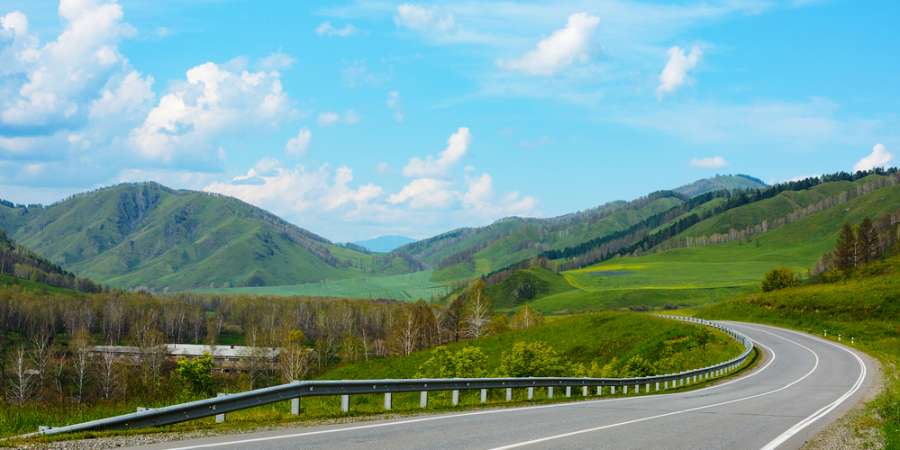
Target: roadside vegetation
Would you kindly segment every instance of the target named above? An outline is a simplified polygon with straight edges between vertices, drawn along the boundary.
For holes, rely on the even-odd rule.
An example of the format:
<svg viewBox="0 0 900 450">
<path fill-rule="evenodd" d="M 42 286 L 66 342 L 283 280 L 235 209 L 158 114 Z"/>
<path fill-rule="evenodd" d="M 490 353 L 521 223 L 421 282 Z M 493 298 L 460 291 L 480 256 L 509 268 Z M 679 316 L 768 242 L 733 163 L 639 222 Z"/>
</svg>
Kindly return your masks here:
<svg viewBox="0 0 900 450">
<path fill-rule="evenodd" d="M 788 286 L 763 293 L 752 294 L 698 309 L 697 315 L 710 319 L 726 319 L 766 323 L 796 329 L 854 346 L 880 360 L 885 374 L 886 387 L 879 397 L 868 405 L 866 413 L 855 425 L 864 430 L 873 426 L 881 428 L 887 449 L 900 448 L 900 346 L 900 257 L 897 253 L 897 228 L 893 228 L 893 245 L 889 248 L 876 245 L 890 239 L 891 233 L 881 233 L 877 240 L 872 240 L 868 220 L 859 227 L 844 226 L 841 238 L 833 251 L 824 258 L 825 264 L 822 272 L 802 285 L 794 287 Z"/>
</svg>

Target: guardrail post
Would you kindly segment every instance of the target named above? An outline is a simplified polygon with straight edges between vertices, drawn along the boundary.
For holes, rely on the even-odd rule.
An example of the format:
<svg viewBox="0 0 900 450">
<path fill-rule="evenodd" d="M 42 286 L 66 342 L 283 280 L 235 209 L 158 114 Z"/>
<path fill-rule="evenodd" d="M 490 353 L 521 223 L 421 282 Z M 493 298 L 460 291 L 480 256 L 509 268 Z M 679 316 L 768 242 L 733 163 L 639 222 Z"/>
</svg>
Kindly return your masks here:
<svg viewBox="0 0 900 450">
<path fill-rule="evenodd" d="M 428 403 L 428 392 L 426 391 L 421 391 L 420 394 L 420 408 L 426 408 Z"/>
<path fill-rule="evenodd" d="M 640 384 L 636 384 L 635 386 L 634 384 L 635 390 L 635 394 L 640 394 Z"/>
<path fill-rule="evenodd" d="M 663 389 L 666 390 L 668 389 L 668 380 L 664 381 Z"/>
<path fill-rule="evenodd" d="M 452 404 L 453 406 L 457 406 L 459 403 L 459 390 L 452 390 Z"/>
<path fill-rule="evenodd" d="M 597 386 L 596 389 L 596 395 L 601 396 L 602 394 L 602 386 Z"/>
<path fill-rule="evenodd" d="M 649 393 L 650 391 L 650 384 L 649 382 L 645 384 L 645 393 Z"/>
<path fill-rule="evenodd" d="M 554 388 L 553 386 L 548 386 L 547 389 L 547 395 L 548 399 L 552 399 L 553 398 Z"/>
<path fill-rule="evenodd" d="M 225 414 L 219 414 L 215 416 L 215 422 L 218 423 L 223 423 L 225 420 Z M 228 395 L 224 393 L 219 393 L 218 392 L 217 397 L 222 397 L 226 395 Z"/>
<path fill-rule="evenodd" d="M 611 394 L 615 395 L 616 393 L 616 386 L 614 385 L 612 386 L 611 387 Z"/>
<path fill-rule="evenodd" d="M 660 383 L 657 381 L 655 384 L 655 389 L 657 392 L 660 391 Z"/>
<path fill-rule="evenodd" d="M 527 390 L 527 399 L 529 400 L 533 400 L 534 396 L 534 388 L 532 387 L 528 387 Z"/>
<path fill-rule="evenodd" d="M 589 387 L 585 385 L 585 386 L 582 387 L 582 394 L 585 398 L 586 397 L 589 395 Z"/>
<path fill-rule="evenodd" d="M 296 398 L 292 398 L 291 401 L 291 414 L 296 416 L 300 414 L 300 398 L 298 397 Z"/>
<path fill-rule="evenodd" d="M 624 395 L 627 395 L 628 393 L 628 385 L 624 385 L 623 390 Z"/>
<path fill-rule="evenodd" d="M 341 396 L 341 410 L 344 414 L 349 412 L 349 395 L 345 394 Z"/>
<path fill-rule="evenodd" d="M 388 392 L 387 391 L 384 395 L 384 409 L 387 410 L 391 410 L 392 408 L 392 393 Z"/>
<path fill-rule="evenodd" d="M 511 401 L 512 399 L 512 388 L 506 388 L 506 401 Z"/>
<path fill-rule="evenodd" d="M 487 389 L 481 389 L 480 392 L 480 401 L 482 404 L 487 402 Z"/>
<path fill-rule="evenodd" d="M 569 398 L 571 397 L 571 386 L 566 386 L 565 393 L 566 393 L 566 397 Z"/>
</svg>

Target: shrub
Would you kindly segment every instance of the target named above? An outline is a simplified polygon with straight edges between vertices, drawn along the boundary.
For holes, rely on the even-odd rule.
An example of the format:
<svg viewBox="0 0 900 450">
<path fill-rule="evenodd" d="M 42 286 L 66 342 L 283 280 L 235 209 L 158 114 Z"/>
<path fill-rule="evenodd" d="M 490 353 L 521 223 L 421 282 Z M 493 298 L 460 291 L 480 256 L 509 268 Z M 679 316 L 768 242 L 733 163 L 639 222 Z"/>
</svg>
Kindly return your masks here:
<svg viewBox="0 0 900 450">
<path fill-rule="evenodd" d="M 455 352 L 450 351 L 446 346 L 439 346 L 432 351 L 431 357 L 420 366 L 415 374 L 415 378 L 474 378 L 486 376 L 486 369 L 487 357 L 479 347 L 465 347 Z"/>
<path fill-rule="evenodd" d="M 765 277 L 762 283 L 762 291 L 767 292 L 792 287 L 799 285 L 799 280 L 794 272 L 787 268 L 776 268 L 766 273 Z"/>
<path fill-rule="evenodd" d="M 185 384 L 192 394 L 199 395 L 211 395 L 213 391 L 213 380 L 212 375 L 213 359 L 210 354 L 206 353 L 201 356 L 196 358 L 182 358 L 177 361 L 175 371 L 178 376 Z"/>
<path fill-rule="evenodd" d="M 567 361 L 545 342 L 537 341 L 529 343 L 517 342 L 510 351 L 504 352 L 501 356 L 500 366 L 498 370 L 500 376 L 516 377 L 569 376 L 581 376 L 585 374 L 585 368 L 580 364 L 571 363 Z"/>
</svg>

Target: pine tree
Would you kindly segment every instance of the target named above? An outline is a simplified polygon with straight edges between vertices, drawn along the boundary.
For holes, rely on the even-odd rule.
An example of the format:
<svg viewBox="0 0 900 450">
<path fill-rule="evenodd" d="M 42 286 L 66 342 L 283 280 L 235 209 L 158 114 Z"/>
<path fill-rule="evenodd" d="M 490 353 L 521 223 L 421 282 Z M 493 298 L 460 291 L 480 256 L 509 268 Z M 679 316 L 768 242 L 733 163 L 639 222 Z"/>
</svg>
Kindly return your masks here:
<svg viewBox="0 0 900 450">
<path fill-rule="evenodd" d="M 878 237 L 871 220 L 867 216 L 859 226 L 856 245 L 857 249 L 856 253 L 858 264 L 862 264 L 870 262 L 876 259 L 878 255 Z"/>
<path fill-rule="evenodd" d="M 849 223 L 845 223 L 841 230 L 834 253 L 834 264 L 836 269 L 846 273 L 852 270 L 856 265 L 856 236 L 852 227 Z"/>
</svg>

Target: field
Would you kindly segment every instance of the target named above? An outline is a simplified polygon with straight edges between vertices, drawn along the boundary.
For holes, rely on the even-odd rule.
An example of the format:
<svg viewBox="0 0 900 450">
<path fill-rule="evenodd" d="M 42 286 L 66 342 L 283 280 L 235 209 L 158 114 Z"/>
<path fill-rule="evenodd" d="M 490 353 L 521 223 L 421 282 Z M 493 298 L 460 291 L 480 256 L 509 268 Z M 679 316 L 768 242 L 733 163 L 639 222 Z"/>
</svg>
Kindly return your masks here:
<svg viewBox="0 0 900 450">
<path fill-rule="evenodd" d="M 428 300 L 441 297 L 449 292 L 449 287 L 441 283 L 431 281 L 431 271 L 421 271 L 407 274 L 380 276 L 361 276 L 357 278 L 342 279 L 292 285 L 209 289 L 198 290 L 197 292 L 212 293 L 260 295 L 275 296 L 314 296 L 377 299 L 392 299 L 408 301 L 413 301 L 421 299 Z"/>
<path fill-rule="evenodd" d="M 765 272 L 775 267 L 785 266 L 804 276 L 820 257 L 832 248 L 840 228 L 845 222 L 858 223 L 866 216 L 876 217 L 900 210 L 900 186 L 894 186 L 859 197 L 843 205 L 825 210 L 771 231 L 752 237 L 748 240 L 698 247 L 676 249 L 634 257 L 621 257 L 582 269 L 565 272 L 561 274 L 573 289 L 541 297 L 530 303 L 533 307 L 546 313 L 579 311 L 629 307 L 662 307 L 666 305 L 693 306 L 726 299 L 734 295 L 755 292 Z"/>
<path fill-rule="evenodd" d="M 864 417 L 858 420 L 858 425 L 864 427 L 873 422 L 880 425 L 887 439 L 886 448 L 900 448 L 900 374 L 897 367 L 900 362 L 900 256 L 868 268 L 869 274 L 858 275 L 852 279 L 832 284 L 818 284 L 764 294 L 750 295 L 698 309 L 698 316 L 711 319 L 729 319 L 773 324 L 821 335 L 826 331 L 829 337 L 842 336 L 845 344 L 852 337 L 856 347 L 879 359 L 885 372 L 887 388 L 868 408 Z"/>
</svg>

